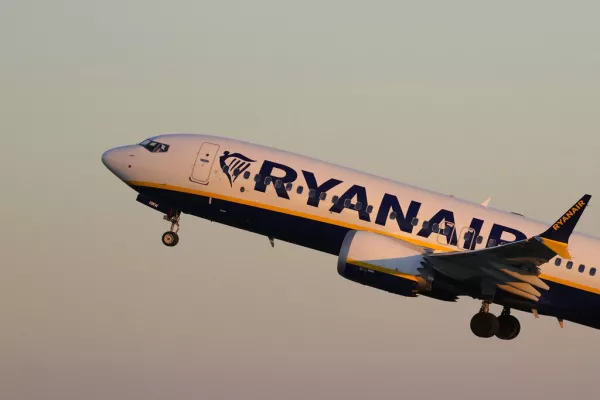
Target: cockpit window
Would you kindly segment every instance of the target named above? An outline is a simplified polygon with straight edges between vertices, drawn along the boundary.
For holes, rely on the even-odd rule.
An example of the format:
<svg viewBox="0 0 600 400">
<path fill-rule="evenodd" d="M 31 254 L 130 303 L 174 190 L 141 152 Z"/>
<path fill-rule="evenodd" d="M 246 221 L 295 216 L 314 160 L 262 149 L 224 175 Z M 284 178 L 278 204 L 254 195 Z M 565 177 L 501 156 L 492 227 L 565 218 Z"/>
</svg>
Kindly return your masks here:
<svg viewBox="0 0 600 400">
<path fill-rule="evenodd" d="M 139 145 L 143 147 L 149 151 L 155 153 L 164 153 L 168 151 L 170 146 L 166 144 L 161 143 L 148 139 L 140 143 Z"/>
</svg>

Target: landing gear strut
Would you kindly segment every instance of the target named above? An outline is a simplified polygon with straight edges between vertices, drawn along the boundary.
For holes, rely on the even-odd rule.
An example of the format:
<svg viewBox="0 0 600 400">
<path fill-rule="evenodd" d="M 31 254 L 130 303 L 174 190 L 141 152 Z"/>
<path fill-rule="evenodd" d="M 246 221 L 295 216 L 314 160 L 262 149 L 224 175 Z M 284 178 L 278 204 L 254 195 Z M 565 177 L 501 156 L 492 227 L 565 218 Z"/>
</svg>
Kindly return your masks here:
<svg viewBox="0 0 600 400">
<path fill-rule="evenodd" d="M 510 314 L 510 308 L 504 308 L 502 314 L 498 317 L 489 312 L 490 301 L 484 301 L 480 310 L 472 319 L 470 324 L 472 332 L 477 336 L 483 338 L 490 338 L 494 336 L 502 340 L 511 340 L 517 337 L 520 332 L 520 324 L 517 318 L 511 315 Z"/>
<path fill-rule="evenodd" d="M 181 211 L 172 211 L 168 213 L 170 214 L 165 215 L 164 219 L 171 222 L 171 230 L 163 234 L 162 239 L 163 244 L 168 247 L 173 247 L 177 245 L 179 241 L 179 237 L 177 233 L 179 229 L 179 223 L 181 215 Z"/>
</svg>

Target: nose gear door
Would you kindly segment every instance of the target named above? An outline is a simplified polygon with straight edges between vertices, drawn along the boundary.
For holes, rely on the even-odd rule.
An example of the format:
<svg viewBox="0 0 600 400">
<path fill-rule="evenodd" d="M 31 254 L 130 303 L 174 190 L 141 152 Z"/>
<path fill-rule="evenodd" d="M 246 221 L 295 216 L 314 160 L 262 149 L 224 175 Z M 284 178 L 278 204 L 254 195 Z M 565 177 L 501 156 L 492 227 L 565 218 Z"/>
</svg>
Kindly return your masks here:
<svg viewBox="0 0 600 400">
<path fill-rule="evenodd" d="M 219 145 L 206 142 L 202 144 L 202 145 L 197 155 L 193 170 L 190 179 L 195 182 L 206 185 L 209 183 L 210 175 L 214 161 L 218 152 Z"/>
</svg>

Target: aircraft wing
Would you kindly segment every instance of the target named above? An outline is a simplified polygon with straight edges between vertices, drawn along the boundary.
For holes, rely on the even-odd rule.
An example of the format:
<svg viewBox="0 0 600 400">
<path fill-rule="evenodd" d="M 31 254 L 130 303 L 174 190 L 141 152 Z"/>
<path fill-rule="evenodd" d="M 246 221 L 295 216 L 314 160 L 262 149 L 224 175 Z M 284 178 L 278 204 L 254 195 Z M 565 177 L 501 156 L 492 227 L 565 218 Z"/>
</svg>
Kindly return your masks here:
<svg viewBox="0 0 600 400">
<path fill-rule="evenodd" d="M 539 235 L 523 240 L 483 249 L 461 252 L 430 254 L 426 256 L 423 265 L 423 269 L 432 269 L 455 280 L 462 281 L 474 279 L 479 279 L 482 283 L 482 294 L 488 292 L 493 293 L 496 287 L 517 296 L 537 302 L 541 294 L 539 290 L 549 290 L 548 285 L 539 278 L 540 271 L 539 266 L 546 263 L 557 255 L 567 259 L 571 258 L 567 247 L 569 238 L 591 198 L 591 195 L 585 195 L 553 224 L 547 231 Z"/>
</svg>

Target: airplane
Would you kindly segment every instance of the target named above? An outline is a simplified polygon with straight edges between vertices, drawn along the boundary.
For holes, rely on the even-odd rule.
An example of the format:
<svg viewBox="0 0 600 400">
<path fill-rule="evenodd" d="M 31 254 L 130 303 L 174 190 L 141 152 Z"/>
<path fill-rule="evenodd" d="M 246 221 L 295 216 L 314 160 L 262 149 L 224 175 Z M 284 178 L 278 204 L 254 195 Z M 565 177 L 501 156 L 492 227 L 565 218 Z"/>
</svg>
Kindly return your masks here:
<svg viewBox="0 0 600 400">
<path fill-rule="evenodd" d="M 592 197 L 586 194 L 550 225 L 534 221 L 519 214 L 498 210 L 488 206 L 489 198 L 482 204 L 460 199 L 289 152 L 223 137 L 194 134 L 169 134 L 152 137 L 137 144 L 111 149 L 102 154 L 103 164 L 121 180 L 138 193 L 137 201 L 163 214 L 172 227 L 162 235 L 162 243 L 170 248 L 178 245 L 181 214 L 187 214 L 266 236 L 273 247 L 277 239 L 337 256 L 337 271 L 342 277 L 357 283 L 406 297 L 424 296 L 447 302 L 456 302 L 460 296 L 468 296 L 481 301 L 481 307 L 471 320 L 470 327 L 473 334 L 481 338 L 515 339 L 521 331 L 520 323 L 510 310 L 555 317 L 563 328 L 565 320 L 600 329 L 600 263 L 600 238 L 572 232 Z M 493 303 L 503 308 L 497 317 L 489 310 Z"/>
</svg>

